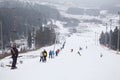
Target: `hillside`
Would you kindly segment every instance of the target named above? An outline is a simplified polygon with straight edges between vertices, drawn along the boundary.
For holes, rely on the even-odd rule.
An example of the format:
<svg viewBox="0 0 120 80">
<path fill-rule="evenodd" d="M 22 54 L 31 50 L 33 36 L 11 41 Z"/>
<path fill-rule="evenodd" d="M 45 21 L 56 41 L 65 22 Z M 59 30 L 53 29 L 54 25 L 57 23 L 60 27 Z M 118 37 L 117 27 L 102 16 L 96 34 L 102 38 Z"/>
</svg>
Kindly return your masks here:
<svg viewBox="0 0 120 80">
<path fill-rule="evenodd" d="M 70 36 L 72 37 L 67 37 L 66 40 L 65 48 L 61 51 L 60 52 L 58 56 L 51 59 L 47 58 L 47 62 L 45 63 L 40 63 L 39 60 L 39 55 L 42 50 L 45 49 L 49 52 L 49 50 L 53 49 L 54 45 L 52 46 L 44 47 L 36 51 L 29 52 L 26 54 L 19 55 L 23 57 L 18 58 L 18 62 L 17 67 L 18 65 L 18 69 L 12 70 L 8 67 L 7 66 L 3 67 L 0 67 L 0 76 L 2 80 L 6 80 L 10 79 L 15 80 L 27 80 L 25 79 L 33 80 L 37 79 L 52 80 L 64 80 L 66 79 L 71 80 L 75 79 L 76 80 L 81 80 L 79 79 L 86 80 L 109 80 L 118 80 L 120 79 L 119 74 L 120 74 L 119 69 L 120 65 L 119 64 L 120 56 L 115 53 L 117 52 L 108 49 L 103 46 L 99 45 L 98 40 L 99 39 L 93 36 L 95 34 L 94 32 L 95 30 L 98 34 L 105 28 L 103 27 L 97 27 L 97 29 L 94 25 L 94 27 L 90 27 L 88 28 L 89 32 L 87 31 L 84 32 L 84 33 L 74 34 Z M 8 57 L 0 61 L 0 63 L 4 65 L 9 64 L 12 58 Z M 58 49 L 63 45 L 57 44 L 55 48 L 56 49 Z M 77 52 L 78 52 L 80 47 L 82 47 L 82 50 L 80 50 L 81 57 Z M 21 64 L 19 61 L 21 61 L 22 59 L 23 63 Z M 73 49 L 73 52 L 71 52 L 71 49 Z M 102 58 L 101 56 L 102 53 Z M 87 49 L 86 47 L 87 45 Z"/>
</svg>

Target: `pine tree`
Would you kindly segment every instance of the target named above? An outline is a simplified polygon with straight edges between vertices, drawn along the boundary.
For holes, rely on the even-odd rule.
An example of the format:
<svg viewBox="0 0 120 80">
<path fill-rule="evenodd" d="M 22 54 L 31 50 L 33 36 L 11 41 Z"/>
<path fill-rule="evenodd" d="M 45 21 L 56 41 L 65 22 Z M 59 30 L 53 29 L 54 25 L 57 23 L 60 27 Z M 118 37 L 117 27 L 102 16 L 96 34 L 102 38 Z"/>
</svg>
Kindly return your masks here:
<svg viewBox="0 0 120 80">
<path fill-rule="evenodd" d="M 108 46 L 109 42 L 109 33 L 107 31 L 105 34 L 106 39 L 105 44 L 106 45 Z"/>
<path fill-rule="evenodd" d="M 100 40 L 99 38 L 100 44 L 106 45 L 105 44 L 105 35 L 103 31 L 102 32 L 100 36 Z"/>
<path fill-rule="evenodd" d="M 28 47 L 31 48 L 32 44 L 32 40 L 31 31 L 29 29 L 28 36 Z"/>
<path fill-rule="evenodd" d="M 46 27 L 44 28 L 44 32 L 41 26 L 41 28 L 40 29 L 36 31 L 36 36 L 35 41 L 36 43 L 35 44 L 37 48 L 44 47 L 42 46 L 52 45 L 55 41 L 55 33 L 54 29 L 50 29 Z"/>
<path fill-rule="evenodd" d="M 109 47 L 112 48 L 112 46 L 113 42 L 112 44 L 113 40 L 112 38 L 113 36 L 113 32 L 114 31 L 110 30 L 109 37 L 110 41 L 109 39 Z"/>
<path fill-rule="evenodd" d="M 112 42 L 113 49 L 117 49 L 117 44 L 118 34 L 118 30 L 117 26 L 114 30 L 112 38 L 113 39 Z"/>
</svg>

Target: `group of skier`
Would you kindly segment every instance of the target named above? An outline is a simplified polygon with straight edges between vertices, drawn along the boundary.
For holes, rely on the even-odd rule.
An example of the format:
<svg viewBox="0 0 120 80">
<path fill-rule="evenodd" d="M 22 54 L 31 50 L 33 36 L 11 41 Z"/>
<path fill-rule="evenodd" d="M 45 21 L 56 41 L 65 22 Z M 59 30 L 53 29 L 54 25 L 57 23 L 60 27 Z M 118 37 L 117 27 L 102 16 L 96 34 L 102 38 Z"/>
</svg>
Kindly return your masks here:
<svg viewBox="0 0 120 80">
<path fill-rule="evenodd" d="M 64 50 L 65 43 L 66 42 L 64 42 L 61 48 L 54 51 L 55 50 L 51 50 L 47 53 L 48 52 L 44 49 L 45 50 L 40 53 L 40 62 L 46 62 L 47 60 L 47 55 L 49 54 L 48 58 L 49 57 L 51 59 L 55 57 L 56 55 L 57 57 L 59 53 L 63 48 Z"/>
<path fill-rule="evenodd" d="M 80 47 L 77 53 L 77 55 L 78 53 L 80 57 L 81 55 L 80 51 L 84 48 Z M 74 50 L 73 47 L 70 51 L 71 52 L 75 51 Z M 86 49 L 87 49 L 87 48 L 86 47 Z"/>
<path fill-rule="evenodd" d="M 56 55 L 57 57 L 59 53 L 63 48 L 64 50 L 65 43 L 66 42 L 64 42 L 61 48 L 54 51 L 55 50 L 51 50 L 47 53 L 48 52 L 44 49 L 40 54 L 40 62 L 46 62 L 47 60 L 47 55 L 50 55 L 48 57 L 51 59 L 55 57 Z M 13 59 L 11 69 L 13 69 L 18 68 L 16 66 L 18 54 L 18 49 L 16 48 L 16 44 L 14 43 L 11 49 L 12 59 Z M 81 55 L 81 53 L 80 53 L 83 48 L 81 47 L 79 47 L 79 49 L 77 53 L 79 54 L 80 57 Z M 100 57 L 103 57 L 103 55 L 101 52 Z M 75 51 L 73 50 L 75 49 L 71 49 L 71 52 Z M 85 48 L 87 49 L 87 45 Z"/>
<path fill-rule="evenodd" d="M 14 42 L 11 48 L 12 59 L 13 61 L 12 62 L 11 69 L 16 69 L 18 67 L 16 66 L 18 55 L 18 50 L 16 46 L 16 42 L 15 44 Z M 64 42 L 61 48 L 56 50 L 57 51 L 51 50 L 49 52 L 49 58 L 54 58 L 54 55 L 58 56 L 58 55 L 60 51 L 60 50 L 64 49 L 65 43 L 66 42 Z M 44 49 L 40 55 L 40 62 L 46 62 L 47 60 L 47 51 Z"/>
<path fill-rule="evenodd" d="M 40 62 L 46 62 L 46 60 L 47 54 L 49 54 L 49 58 L 51 58 L 51 59 L 55 57 L 53 56 L 58 56 L 59 52 L 63 49 L 64 49 L 65 43 L 67 42 L 64 42 L 61 48 L 56 50 L 57 51 L 51 50 L 47 53 L 47 51 L 44 49 L 44 50 L 40 55 Z M 84 48 L 80 47 L 77 53 L 79 54 L 80 57 L 81 55 L 80 51 Z M 71 49 L 71 51 L 72 53 L 74 49 Z M 87 45 L 86 48 L 87 50 Z"/>
<path fill-rule="evenodd" d="M 40 62 L 46 62 L 47 61 L 47 57 L 48 53 L 50 55 L 48 57 L 51 59 L 55 57 L 53 56 L 58 56 L 58 55 L 60 51 L 59 49 L 55 50 L 57 51 L 51 50 L 47 53 L 47 52 L 44 48 L 44 52 L 43 50 L 40 54 Z"/>
</svg>

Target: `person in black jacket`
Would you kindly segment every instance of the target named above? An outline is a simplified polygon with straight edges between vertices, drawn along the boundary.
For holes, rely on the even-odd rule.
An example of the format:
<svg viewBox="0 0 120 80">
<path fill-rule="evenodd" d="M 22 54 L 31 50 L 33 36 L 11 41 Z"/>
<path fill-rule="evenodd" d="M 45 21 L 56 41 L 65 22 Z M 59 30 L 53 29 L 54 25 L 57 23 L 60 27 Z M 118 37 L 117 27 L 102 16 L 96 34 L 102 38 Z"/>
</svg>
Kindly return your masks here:
<svg viewBox="0 0 120 80">
<path fill-rule="evenodd" d="M 18 49 L 16 48 L 16 44 L 14 43 L 12 48 L 11 49 L 12 58 L 13 60 L 11 69 L 13 69 L 18 68 L 16 66 L 18 54 Z"/>
</svg>

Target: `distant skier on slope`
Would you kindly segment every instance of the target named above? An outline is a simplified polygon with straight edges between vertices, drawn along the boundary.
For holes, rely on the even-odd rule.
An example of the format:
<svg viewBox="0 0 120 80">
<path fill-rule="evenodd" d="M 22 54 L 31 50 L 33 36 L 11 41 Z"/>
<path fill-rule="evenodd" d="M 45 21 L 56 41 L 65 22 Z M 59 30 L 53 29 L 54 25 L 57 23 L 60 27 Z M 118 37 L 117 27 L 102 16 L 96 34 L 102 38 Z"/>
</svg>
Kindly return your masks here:
<svg viewBox="0 0 120 80">
<path fill-rule="evenodd" d="M 79 50 L 82 50 L 82 47 L 80 47 Z"/>
<path fill-rule="evenodd" d="M 76 52 L 81 56 L 80 51 Z"/>
<path fill-rule="evenodd" d="M 88 48 L 86 45 L 86 50 Z"/>
<path fill-rule="evenodd" d="M 64 49 L 66 41 L 65 41 L 62 46 L 61 49 L 61 50 Z"/>
<path fill-rule="evenodd" d="M 73 52 L 73 49 L 71 49 L 71 52 Z"/>
<path fill-rule="evenodd" d="M 12 58 L 13 60 L 11 69 L 13 69 L 18 68 L 16 66 L 18 54 L 18 49 L 16 47 L 16 43 L 14 43 L 12 48 L 11 49 Z"/>
<path fill-rule="evenodd" d="M 101 59 L 103 56 L 102 52 L 100 55 Z"/>
</svg>

